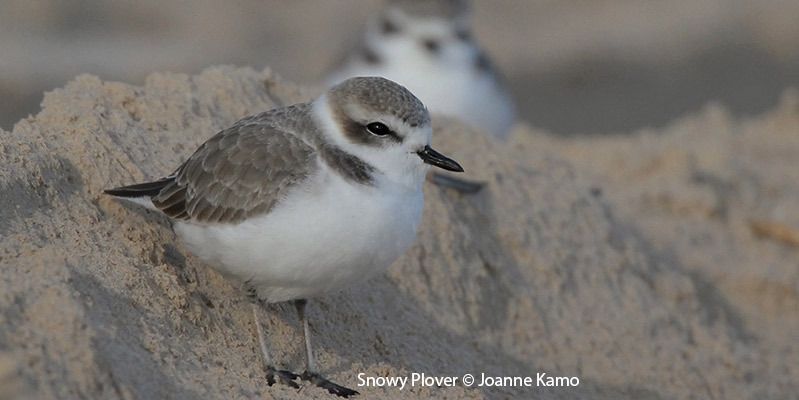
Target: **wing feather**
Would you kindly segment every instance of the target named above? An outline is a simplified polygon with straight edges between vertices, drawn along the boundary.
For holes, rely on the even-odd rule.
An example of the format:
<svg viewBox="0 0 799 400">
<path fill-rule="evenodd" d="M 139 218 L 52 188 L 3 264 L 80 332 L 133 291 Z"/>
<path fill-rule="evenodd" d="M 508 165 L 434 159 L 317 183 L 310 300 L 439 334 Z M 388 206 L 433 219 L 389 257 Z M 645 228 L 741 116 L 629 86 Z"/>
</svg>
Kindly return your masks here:
<svg viewBox="0 0 799 400">
<path fill-rule="evenodd" d="M 250 216 L 269 212 L 286 194 L 288 190 L 311 175 L 317 167 L 315 150 L 302 139 L 291 133 L 273 126 L 244 119 L 238 124 L 217 134 L 197 150 L 177 171 L 175 179 L 152 199 L 154 205 L 171 217 L 205 223 L 236 223 Z"/>
</svg>

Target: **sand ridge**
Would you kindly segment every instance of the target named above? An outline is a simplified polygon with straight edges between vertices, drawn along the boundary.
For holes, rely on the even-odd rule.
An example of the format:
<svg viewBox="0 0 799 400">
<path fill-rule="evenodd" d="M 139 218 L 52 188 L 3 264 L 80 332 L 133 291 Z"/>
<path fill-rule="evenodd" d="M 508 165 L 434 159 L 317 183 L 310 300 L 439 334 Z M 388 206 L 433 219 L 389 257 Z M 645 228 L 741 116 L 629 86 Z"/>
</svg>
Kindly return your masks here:
<svg viewBox="0 0 799 400">
<path fill-rule="evenodd" d="M 469 197 L 428 185 L 424 218 L 417 244 L 384 275 L 365 284 L 309 303 L 309 311 L 319 364 L 331 379 L 359 390 L 365 398 L 541 398 L 545 399 L 780 398 L 797 391 L 797 350 L 779 318 L 797 304 L 796 248 L 736 230 L 735 225 L 701 220 L 714 217 L 708 194 L 685 183 L 680 154 L 668 144 L 696 139 L 706 170 L 725 172 L 725 158 L 740 131 L 769 132 L 767 140 L 750 149 L 767 155 L 795 142 L 796 106 L 789 97 L 779 109 L 754 120 L 736 121 L 712 110 L 676 122 L 661 132 L 583 142 L 563 142 L 521 125 L 509 143 L 496 142 L 451 121 L 438 119 L 433 145 L 461 162 L 471 178 L 487 181 L 486 191 Z M 0 141 L 0 394 L 18 398 L 226 398 L 330 398 L 320 389 L 306 386 L 301 390 L 265 385 L 247 301 L 240 291 L 186 252 L 163 217 L 101 196 L 104 188 L 166 175 L 210 135 L 245 115 L 310 98 L 319 90 L 300 88 L 266 71 L 214 66 L 197 75 L 153 73 L 141 88 L 85 75 L 46 95 L 40 113 L 21 121 Z M 360 373 L 370 376 L 462 376 L 467 373 L 506 376 L 579 376 L 580 386 L 565 388 L 414 387 L 405 389 L 356 387 Z M 301 334 L 291 306 L 271 306 L 265 326 L 279 366 L 296 370 L 302 367 Z M 658 164 L 626 169 L 645 177 L 610 179 L 617 163 L 589 159 L 593 145 L 631 162 Z M 671 203 L 670 218 L 646 209 L 647 199 L 660 185 L 685 197 Z M 698 250 L 724 255 L 733 246 L 740 247 L 722 264 L 734 272 L 720 280 Z M 728 214 L 745 213 L 757 204 L 747 193 L 773 193 L 755 185 L 727 206 Z M 734 238 L 697 244 L 686 239 L 681 227 L 705 236 Z M 789 214 L 796 210 L 793 196 L 770 197 Z M 752 261 L 767 252 L 770 268 Z M 734 187 L 740 176 L 729 172 L 725 177 Z M 739 297 L 739 284 L 754 287 Z M 660 230 L 657 218 L 672 219 Z"/>
</svg>

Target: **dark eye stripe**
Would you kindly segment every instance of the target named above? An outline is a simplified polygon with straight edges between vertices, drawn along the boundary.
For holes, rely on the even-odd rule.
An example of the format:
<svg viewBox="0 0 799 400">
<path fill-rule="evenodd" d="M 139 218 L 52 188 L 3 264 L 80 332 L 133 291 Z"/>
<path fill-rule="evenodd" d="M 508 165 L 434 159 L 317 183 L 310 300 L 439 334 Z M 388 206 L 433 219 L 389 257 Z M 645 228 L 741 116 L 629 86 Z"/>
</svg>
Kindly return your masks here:
<svg viewBox="0 0 799 400">
<path fill-rule="evenodd" d="M 397 143 L 403 143 L 403 138 L 395 132 L 389 129 L 389 134 L 378 136 L 369 132 L 367 128 L 367 124 L 378 121 L 360 122 L 355 120 L 348 116 L 340 106 L 333 106 L 331 109 L 334 118 L 341 128 L 344 134 L 350 142 L 355 143 L 372 146 L 381 146 L 385 143 L 387 139 Z"/>
<path fill-rule="evenodd" d="M 371 133 L 367 130 L 367 124 L 360 123 L 350 118 L 339 109 L 334 109 L 336 119 L 341 125 L 343 132 L 350 141 L 364 145 L 379 146 L 385 143 L 385 139 L 388 139 L 398 143 L 402 143 L 402 138 L 393 131 L 383 136 L 378 136 Z"/>
<path fill-rule="evenodd" d="M 402 138 L 395 132 L 382 123 L 370 123 L 364 126 L 364 130 L 370 135 L 380 138 L 389 138 L 399 143 L 402 143 Z"/>
</svg>

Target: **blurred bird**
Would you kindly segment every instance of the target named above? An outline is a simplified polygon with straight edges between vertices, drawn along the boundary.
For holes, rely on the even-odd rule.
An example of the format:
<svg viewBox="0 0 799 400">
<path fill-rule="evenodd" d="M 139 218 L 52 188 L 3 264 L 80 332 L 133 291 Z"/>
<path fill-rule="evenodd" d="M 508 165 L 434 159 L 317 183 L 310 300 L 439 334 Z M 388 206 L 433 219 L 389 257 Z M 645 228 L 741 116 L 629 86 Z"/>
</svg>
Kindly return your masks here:
<svg viewBox="0 0 799 400">
<path fill-rule="evenodd" d="M 432 113 L 455 117 L 498 138 L 506 138 L 515 120 L 515 109 L 512 99 L 485 52 L 480 49 L 472 36 L 470 3 L 465 0 L 390 0 L 382 11 L 369 19 L 358 44 L 329 76 L 327 82 L 333 84 L 353 76 L 382 76 L 406 86 L 426 104 Z"/>
</svg>

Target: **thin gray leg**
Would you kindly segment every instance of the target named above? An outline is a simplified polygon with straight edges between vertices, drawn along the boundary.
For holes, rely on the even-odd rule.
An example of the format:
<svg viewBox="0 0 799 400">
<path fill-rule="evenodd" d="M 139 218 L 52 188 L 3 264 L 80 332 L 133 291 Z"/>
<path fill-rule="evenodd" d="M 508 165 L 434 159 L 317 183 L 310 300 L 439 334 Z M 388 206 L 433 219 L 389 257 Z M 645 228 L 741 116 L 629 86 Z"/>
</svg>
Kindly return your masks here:
<svg viewBox="0 0 799 400">
<path fill-rule="evenodd" d="M 303 326 L 303 333 L 306 350 L 306 371 L 300 377 L 304 380 L 308 381 L 326 390 L 330 393 L 345 398 L 360 394 L 357 391 L 341 386 L 330 381 L 323 377 L 318 373 L 310 339 L 310 329 L 308 321 L 305 314 L 305 308 L 307 304 L 307 300 L 303 299 L 299 299 L 294 302 L 300 322 Z"/>
<path fill-rule="evenodd" d="M 257 302 L 252 302 L 252 308 L 255 326 L 259 344 L 263 359 L 264 368 L 266 375 L 268 385 L 271 386 L 276 382 L 276 378 L 285 384 L 298 389 L 299 385 L 294 380 L 300 376 L 289 371 L 279 370 L 275 368 L 268 350 L 263 331 L 263 329 L 258 317 L 260 306 Z"/>
<path fill-rule="evenodd" d="M 308 300 L 302 299 L 295 301 L 298 317 L 302 325 L 306 354 L 306 371 L 312 373 L 317 373 L 315 358 L 313 354 L 310 335 L 310 330 L 308 321 L 305 315 L 305 308 Z"/>
<path fill-rule="evenodd" d="M 262 326 L 259 320 L 258 314 L 259 310 L 259 305 L 256 303 L 252 303 L 252 307 L 254 322 L 256 327 L 256 331 L 260 348 L 262 355 L 264 364 L 267 366 L 272 366 L 272 360 L 267 347 L 264 335 Z"/>
</svg>

